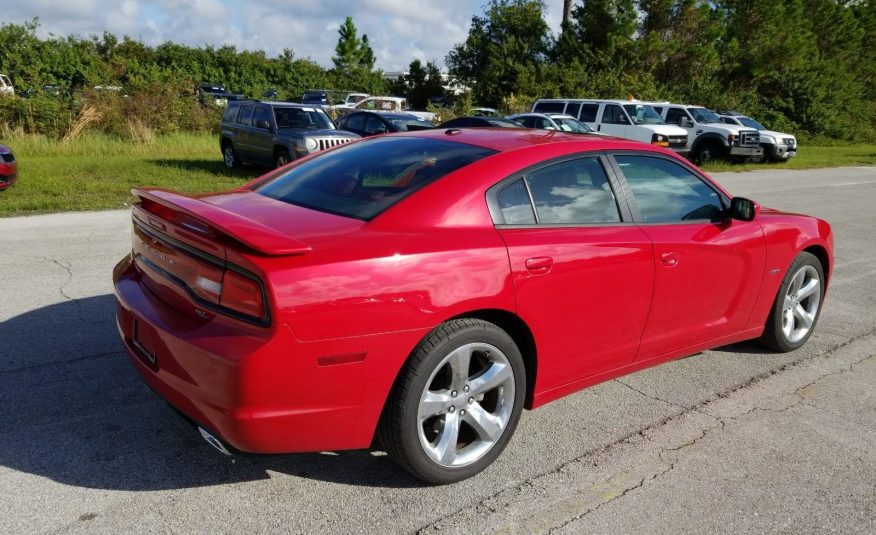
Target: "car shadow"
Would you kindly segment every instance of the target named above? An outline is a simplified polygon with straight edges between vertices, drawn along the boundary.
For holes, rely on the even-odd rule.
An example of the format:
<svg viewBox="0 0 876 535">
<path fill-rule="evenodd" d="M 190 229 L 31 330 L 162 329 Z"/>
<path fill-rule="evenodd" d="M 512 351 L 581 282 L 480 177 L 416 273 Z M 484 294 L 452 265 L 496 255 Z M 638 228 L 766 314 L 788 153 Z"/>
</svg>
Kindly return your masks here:
<svg viewBox="0 0 876 535">
<path fill-rule="evenodd" d="M 734 353 L 757 355 L 773 355 L 776 353 L 760 345 L 756 341 L 749 340 L 715 348 L 709 350 L 713 352 Z"/>
<path fill-rule="evenodd" d="M 270 168 L 252 165 L 246 165 L 240 166 L 234 169 L 230 169 L 225 166 L 223 160 L 220 158 L 215 160 L 195 159 L 153 159 L 149 162 L 158 166 L 190 171 L 209 173 L 210 174 L 219 177 L 230 177 L 250 179 L 260 176 L 269 170 Z"/>
<path fill-rule="evenodd" d="M 44 477 L 65 484 L 90 488 L 138 491 L 188 488 L 269 479 L 269 472 L 352 485 L 402 488 L 423 486 L 379 452 L 359 451 L 268 456 L 243 456 L 227 457 L 207 446 L 198 433 L 147 387 L 130 364 L 119 341 L 115 321 L 115 304 L 111 294 L 59 303 L 19 315 L 0 324 L 0 466 Z"/>
</svg>

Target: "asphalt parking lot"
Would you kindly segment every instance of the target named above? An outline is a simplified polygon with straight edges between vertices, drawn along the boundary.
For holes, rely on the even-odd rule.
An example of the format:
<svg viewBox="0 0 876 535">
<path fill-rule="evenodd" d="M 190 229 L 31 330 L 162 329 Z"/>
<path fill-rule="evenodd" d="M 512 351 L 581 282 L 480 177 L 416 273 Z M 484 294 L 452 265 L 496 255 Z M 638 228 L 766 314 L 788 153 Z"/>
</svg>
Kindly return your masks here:
<svg viewBox="0 0 876 535">
<path fill-rule="evenodd" d="M 822 216 L 832 222 L 836 240 L 836 266 L 820 324 L 805 348 L 778 356 L 747 342 L 710 351 L 603 384 L 525 414 L 509 447 L 495 465 L 471 480 L 445 487 L 422 486 L 378 452 L 349 452 L 229 459 L 210 449 L 145 386 L 123 356 L 115 328 L 110 276 L 113 265 L 130 247 L 129 213 L 121 211 L 0 219 L 0 533 L 77 532 L 208 532 L 381 533 L 434 532 L 605 533 L 876 532 L 876 236 L 876 167 L 827 170 L 726 173 L 715 176 L 735 194 L 748 196 L 768 206 Z"/>
</svg>

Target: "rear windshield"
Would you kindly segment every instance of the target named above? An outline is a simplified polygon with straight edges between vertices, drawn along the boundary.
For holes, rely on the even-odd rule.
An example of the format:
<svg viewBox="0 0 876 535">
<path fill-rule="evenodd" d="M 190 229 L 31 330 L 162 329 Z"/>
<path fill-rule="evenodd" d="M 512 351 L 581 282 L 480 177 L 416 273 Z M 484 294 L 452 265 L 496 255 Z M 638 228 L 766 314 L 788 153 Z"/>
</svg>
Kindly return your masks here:
<svg viewBox="0 0 876 535">
<path fill-rule="evenodd" d="M 395 137 L 384 137 L 351 144 L 315 157 L 292 168 L 285 173 L 257 188 L 257 193 L 295 205 L 368 221 L 418 189 L 448 174 L 494 153 L 489 149 L 443 140 Z"/>
<path fill-rule="evenodd" d="M 281 129 L 285 128 L 302 129 L 335 129 L 334 125 L 326 114 L 321 110 L 314 108 L 280 107 L 273 107 L 274 111 L 277 127 Z"/>
</svg>

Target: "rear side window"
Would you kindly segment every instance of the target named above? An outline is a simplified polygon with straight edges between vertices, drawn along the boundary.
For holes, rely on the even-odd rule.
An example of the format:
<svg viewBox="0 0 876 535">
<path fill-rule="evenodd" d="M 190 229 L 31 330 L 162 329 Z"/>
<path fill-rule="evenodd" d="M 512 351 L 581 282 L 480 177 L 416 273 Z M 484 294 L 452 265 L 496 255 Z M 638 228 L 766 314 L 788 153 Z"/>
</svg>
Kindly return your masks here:
<svg viewBox="0 0 876 535">
<path fill-rule="evenodd" d="M 497 197 L 498 202 L 503 218 L 505 224 L 515 225 L 532 224 L 536 222 L 531 202 L 525 185 L 523 179 L 519 179 L 500 191 Z"/>
<path fill-rule="evenodd" d="M 538 102 L 535 107 L 533 111 L 541 113 L 563 113 L 566 103 L 564 102 Z"/>
<path fill-rule="evenodd" d="M 564 113 L 571 116 L 577 118 L 579 114 L 581 106 L 581 103 L 569 103 L 566 108 Z"/>
<path fill-rule="evenodd" d="M 721 219 L 724 213 L 724 206 L 721 198 L 717 192 L 689 170 L 677 163 L 661 158 L 646 156 L 617 155 L 615 158 L 632 191 L 635 202 L 644 221 L 648 223 L 656 223 L 703 220 L 715 221 Z"/>
<path fill-rule="evenodd" d="M 581 112 L 580 110 L 579 120 L 583 122 L 595 122 L 598 109 L 598 104 L 588 103 L 583 103 L 581 106 Z"/>
<path fill-rule="evenodd" d="M 578 159 L 549 166 L 533 172 L 526 177 L 540 224 L 592 224 L 620 222 L 620 214 L 605 171 L 596 157 Z"/>
<path fill-rule="evenodd" d="M 283 174 L 256 188 L 257 193 L 295 205 L 368 221 L 416 190 L 476 161 L 495 153 L 491 149 L 443 140 L 397 137 L 382 137 L 348 145 L 317 156 L 293 167 Z"/>
<path fill-rule="evenodd" d="M 244 125 L 250 125 L 253 115 L 253 106 L 241 106 L 238 118 L 238 123 Z"/>
<path fill-rule="evenodd" d="M 222 121 L 225 122 L 233 122 L 239 111 L 239 106 L 229 104 L 224 113 Z"/>
</svg>

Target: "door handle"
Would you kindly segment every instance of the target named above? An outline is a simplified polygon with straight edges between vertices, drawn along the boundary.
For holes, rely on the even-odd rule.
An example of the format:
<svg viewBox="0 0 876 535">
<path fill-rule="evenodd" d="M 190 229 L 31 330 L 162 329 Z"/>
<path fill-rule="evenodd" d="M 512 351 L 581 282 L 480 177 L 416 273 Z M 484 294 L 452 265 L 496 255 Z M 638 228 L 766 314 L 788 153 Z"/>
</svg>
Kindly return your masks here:
<svg viewBox="0 0 876 535">
<path fill-rule="evenodd" d="M 601 123 L 597 125 L 597 131 L 601 131 Z"/>
<path fill-rule="evenodd" d="M 553 263 L 553 259 L 550 257 L 533 257 L 535 258 L 530 258 L 525 261 L 525 266 L 528 271 L 533 274 L 544 274 L 549 272 Z"/>
<path fill-rule="evenodd" d="M 678 264 L 679 260 L 679 254 L 675 252 L 663 252 L 660 256 L 661 263 L 666 266 L 674 266 Z"/>
</svg>

